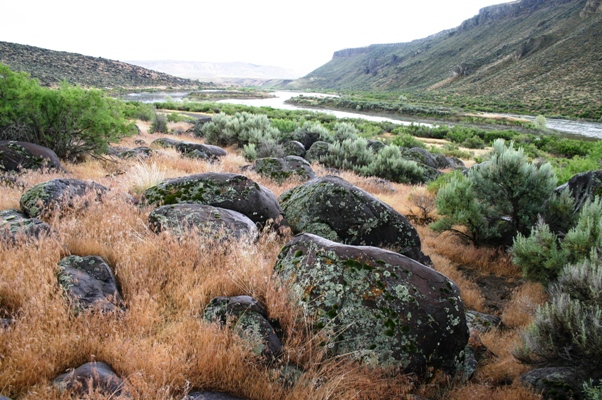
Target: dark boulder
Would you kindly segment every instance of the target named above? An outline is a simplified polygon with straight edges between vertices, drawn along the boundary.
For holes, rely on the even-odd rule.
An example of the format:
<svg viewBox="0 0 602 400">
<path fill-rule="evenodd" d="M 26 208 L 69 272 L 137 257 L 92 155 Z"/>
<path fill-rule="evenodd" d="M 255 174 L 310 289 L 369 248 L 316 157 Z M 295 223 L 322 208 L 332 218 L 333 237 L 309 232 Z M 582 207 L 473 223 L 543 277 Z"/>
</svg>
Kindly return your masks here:
<svg viewBox="0 0 602 400">
<path fill-rule="evenodd" d="M 105 193 L 107 193 L 109 189 L 95 182 L 84 181 L 75 179 L 64 179 L 55 179 L 37 184 L 24 193 L 20 200 L 20 207 L 25 214 L 30 217 L 45 217 L 50 214 L 56 212 L 60 213 L 65 210 L 72 209 L 82 206 L 87 206 L 89 200 L 100 201 Z"/>
<path fill-rule="evenodd" d="M 472 310 L 468 310 L 466 313 L 466 318 L 468 326 L 471 330 L 475 330 L 484 334 L 494 328 L 500 328 L 502 325 L 502 321 L 500 317 L 493 315 L 483 313 Z"/>
<path fill-rule="evenodd" d="M 195 392 L 189 393 L 185 400 L 246 400 L 246 399 L 226 393 L 219 392 L 205 391 L 197 391 Z"/>
<path fill-rule="evenodd" d="M 63 172 L 65 171 L 60 162 L 59 158 L 53 150 L 33 143 L 17 141 L 0 141 L 0 171 L 20 171 L 24 169 L 35 169 L 46 168 L 58 170 Z"/>
<path fill-rule="evenodd" d="M 587 375 L 574 368 L 568 367 L 547 367 L 532 370 L 522 375 L 521 378 L 522 382 L 528 386 L 543 394 L 545 399 L 563 400 L 566 399 L 584 399 L 583 390 L 583 380 Z"/>
<path fill-rule="evenodd" d="M 577 174 L 571 178 L 568 182 L 555 189 L 555 191 L 558 195 L 563 190 L 568 188 L 571 195 L 575 201 L 575 212 L 579 212 L 582 207 L 588 200 L 592 200 L 596 196 L 602 197 L 602 170 L 598 170 L 594 171 L 589 171 Z"/>
<path fill-rule="evenodd" d="M 59 263 L 59 269 L 58 280 L 66 295 L 73 303 L 77 311 L 91 309 L 103 312 L 110 312 L 119 310 L 123 305 L 123 299 L 120 293 L 119 285 L 115 276 L 112 270 L 105 260 L 98 256 L 88 256 L 84 257 L 74 256 L 69 256 L 62 259 Z"/>
<path fill-rule="evenodd" d="M 459 289 L 451 280 L 434 270 L 400 254 L 375 247 L 346 245 L 333 242 L 315 235 L 301 234 L 292 239 L 281 251 L 275 268 L 275 272 L 301 304 L 307 319 L 313 323 L 314 329 L 321 332 L 332 355 L 348 355 L 370 365 L 381 366 L 394 366 L 405 372 L 425 373 L 431 366 L 453 374 L 462 361 L 469 334 Z"/>
<path fill-rule="evenodd" d="M 205 204 L 237 211 L 245 215 L 255 223 L 263 227 L 269 220 L 273 220 L 277 225 L 282 222 L 282 213 L 277 200 L 272 192 L 243 175 L 230 173 L 205 173 L 168 180 L 148 189 L 144 193 L 144 197 L 148 203 L 164 205 L 183 203 Z"/>
<path fill-rule="evenodd" d="M 17 210 L 12 209 L 0 211 L 0 239 L 8 241 L 13 243 L 19 239 L 37 239 L 44 235 L 51 234 L 53 231 L 51 226 L 36 218 L 27 218 L 24 214 Z"/>
<path fill-rule="evenodd" d="M 291 155 L 295 156 L 304 157 L 306 153 L 306 149 L 302 143 L 298 141 L 292 140 L 284 143 L 283 146 L 286 155 Z"/>
<path fill-rule="evenodd" d="M 173 204 L 159 207 L 151 212 L 148 219 L 152 229 L 156 232 L 167 230 L 178 236 L 183 236 L 193 230 L 206 237 L 211 237 L 219 240 L 224 239 L 248 239 L 255 240 L 258 235 L 258 230 L 254 222 L 244 215 L 236 211 L 208 205 L 198 204 Z"/>
<path fill-rule="evenodd" d="M 125 149 L 118 154 L 118 157 L 126 159 L 129 158 L 135 158 L 142 159 L 147 158 L 153 155 L 155 151 L 149 147 L 144 146 L 140 146 L 130 149 Z"/>
<path fill-rule="evenodd" d="M 107 363 L 101 362 L 89 362 L 67 373 L 61 375 L 53 380 L 53 384 L 62 391 L 66 390 L 70 390 L 75 392 L 82 396 L 86 395 L 92 390 L 104 395 L 112 397 L 117 396 L 128 396 L 124 388 L 124 382 L 113 370 Z"/>
<path fill-rule="evenodd" d="M 313 144 L 321 140 L 321 136 L 319 132 L 311 132 L 304 130 L 294 132 L 293 137 L 294 140 L 299 142 L 303 145 L 305 149 L 310 149 Z"/>
<path fill-rule="evenodd" d="M 159 147 L 168 148 L 175 148 L 175 147 L 180 141 L 174 139 L 168 138 L 162 137 L 164 138 L 158 138 L 151 142 L 151 146 L 154 145 Z"/>
<path fill-rule="evenodd" d="M 297 156 L 288 156 L 284 158 L 261 158 L 256 161 L 255 169 L 257 173 L 264 177 L 271 179 L 280 184 L 292 177 L 296 177 L 303 180 L 315 179 L 316 175 L 311 166 L 305 159 Z"/>
<path fill-rule="evenodd" d="M 370 149 L 375 153 L 376 153 L 385 147 L 386 147 L 386 144 L 381 141 L 377 140 L 368 140 L 368 146 L 367 144 L 368 149 Z"/>
<path fill-rule="evenodd" d="M 197 158 L 209 161 L 217 161 L 221 158 L 227 155 L 226 151 L 220 147 L 212 145 L 201 144 L 197 143 L 189 142 L 184 142 L 182 141 L 175 144 L 175 147 L 177 151 L 185 156 L 192 158 Z"/>
<path fill-rule="evenodd" d="M 436 169 L 438 168 L 438 164 L 436 158 L 429 152 L 422 148 L 417 147 L 404 150 L 402 154 L 403 158 L 413 160 L 422 165 L 425 165 L 431 168 Z"/>
<path fill-rule="evenodd" d="M 365 191 L 352 185 L 341 178 L 333 176 L 319 177 L 283 193 L 280 198 L 281 206 L 288 224 L 295 233 L 312 233 L 334 241 L 352 245 L 363 245 L 389 248 L 425 264 L 431 264 L 430 259 L 422 253 L 420 239 L 415 229 L 403 215 Z"/>
<path fill-rule="evenodd" d="M 329 142 L 318 141 L 313 144 L 306 154 L 304 158 L 310 162 L 319 162 L 321 157 L 328 154 L 330 146 Z"/>
<path fill-rule="evenodd" d="M 249 296 L 237 296 L 233 297 L 217 297 L 211 300 L 210 304 L 206 308 L 204 312 L 204 318 L 209 321 L 221 323 L 223 325 L 229 324 L 234 330 L 239 335 L 249 342 L 253 350 L 254 354 L 270 358 L 270 359 L 278 357 L 282 352 L 283 348 L 282 344 L 268 318 L 265 308 L 256 300 Z"/>
</svg>

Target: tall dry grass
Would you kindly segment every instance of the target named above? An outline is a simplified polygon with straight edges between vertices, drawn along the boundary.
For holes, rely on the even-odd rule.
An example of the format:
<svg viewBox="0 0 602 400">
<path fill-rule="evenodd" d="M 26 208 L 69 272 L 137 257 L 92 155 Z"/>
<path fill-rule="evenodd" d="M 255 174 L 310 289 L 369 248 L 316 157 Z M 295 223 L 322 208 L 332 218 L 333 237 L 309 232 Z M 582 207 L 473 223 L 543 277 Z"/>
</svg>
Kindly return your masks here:
<svg viewBox="0 0 602 400">
<path fill-rule="evenodd" d="M 60 373 L 92 360 L 108 362 L 124 380 L 134 399 L 179 399 L 191 389 L 223 391 L 253 399 L 403 399 L 410 393 L 424 393 L 434 399 L 473 398 L 537 398 L 517 385 L 505 386 L 509 378 L 513 383 L 522 367 L 513 363 L 509 351 L 517 339 L 516 331 L 496 332 L 481 339 L 500 359 L 484 363 L 471 384 L 432 382 L 421 387 L 411 378 L 392 371 L 367 368 L 344 358 L 326 359 L 318 336 L 313 335 L 285 290 L 271 274 L 278 254 L 288 238 L 264 231 L 257 243 L 241 242 L 215 243 L 194 235 L 181 240 L 167 233 L 155 234 L 148 227 L 147 218 L 151 209 L 132 205 L 123 194 L 139 197 L 145 188 L 161 179 L 213 171 L 238 173 L 246 163 L 235 148 L 230 148 L 226 157 L 219 164 L 184 158 L 172 149 L 158 149 L 155 155 L 143 160 L 90 160 L 81 164 L 65 164 L 68 174 L 29 172 L 18 177 L 22 186 L 1 186 L 0 208 L 17 208 L 21 194 L 36 183 L 59 177 L 93 180 L 112 189 L 105 201 L 47 220 L 59 234 L 33 243 L 0 247 L 0 317 L 13 317 L 15 321 L 8 330 L 0 330 L 0 394 L 19 399 L 68 399 L 71 395 L 58 392 L 50 382 Z M 203 309 L 214 296 L 252 295 L 265 305 L 270 317 L 279 321 L 285 347 L 284 360 L 306 371 L 295 385 L 289 387 L 279 378 L 276 367 L 256 358 L 246 343 L 225 329 L 202 320 Z M 57 262 L 69 254 L 103 256 L 112 267 L 121 286 L 126 306 L 125 313 L 102 315 L 91 313 L 74 315 L 57 282 Z M 464 247 L 437 236 L 425 227 L 418 227 L 424 250 L 433 259 L 434 267 L 457 283 L 468 308 L 483 311 L 483 297 L 479 287 L 456 268 L 460 262 L 478 270 L 515 274 L 505 258 L 485 250 Z M 372 179 L 342 172 L 343 178 L 375 195 L 401 213 L 406 213 L 411 204 L 409 196 L 415 188 L 405 185 L 384 186 Z M 525 286 L 515 294 L 516 300 L 502 316 L 510 328 L 523 326 L 531 306 L 541 300 L 536 289 Z M 249 170 L 245 175 L 269 189 L 277 196 L 301 182 L 289 180 L 280 185 Z M 133 148 L 135 139 L 149 142 L 160 136 L 144 133 L 119 144 Z M 319 176 L 328 173 L 315 166 Z M 106 398 L 91 393 L 87 398 Z M 198 139 L 173 137 L 193 141 Z"/>
</svg>

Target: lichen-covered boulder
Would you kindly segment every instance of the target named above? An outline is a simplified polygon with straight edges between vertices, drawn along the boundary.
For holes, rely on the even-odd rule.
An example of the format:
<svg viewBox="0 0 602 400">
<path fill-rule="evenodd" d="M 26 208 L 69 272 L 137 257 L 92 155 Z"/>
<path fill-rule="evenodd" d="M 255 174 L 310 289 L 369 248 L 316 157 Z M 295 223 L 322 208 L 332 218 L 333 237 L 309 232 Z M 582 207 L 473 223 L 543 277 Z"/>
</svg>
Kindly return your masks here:
<svg viewBox="0 0 602 400">
<path fill-rule="evenodd" d="M 547 367 L 532 370 L 522 375 L 521 379 L 524 384 L 543 394 L 545 399 L 561 400 L 562 399 L 581 399 L 586 397 L 583 394 L 583 378 L 588 376 L 587 372 L 571 367 Z"/>
<path fill-rule="evenodd" d="M 104 259 L 98 256 L 88 256 L 84 257 L 76 256 L 69 256 L 62 259 L 59 263 L 58 281 L 68 298 L 72 301 L 76 311 L 91 309 L 102 312 L 111 312 L 120 310 L 123 305 L 123 300 L 117 280 L 111 268 Z"/>
<path fill-rule="evenodd" d="M 75 179 L 55 179 L 35 185 L 23 194 L 20 200 L 20 207 L 25 214 L 30 217 L 39 217 L 43 218 L 52 213 L 57 212 L 61 213 L 62 211 L 88 205 L 88 200 L 100 201 L 103 195 L 109 191 L 109 189 L 95 182 L 84 181 Z"/>
<path fill-rule="evenodd" d="M 308 162 L 302 158 L 297 156 L 287 156 L 284 158 L 261 158 L 256 160 L 255 170 L 260 175 L 268 178 L 280 183 L 282 183 L 289 178 L 293 177 L 297 177 L 303 180 L 308 180 L 316 177 L 315 173 Z"/>
<path fill-rule="evenodd" d="M 301 130 L 293 133 L 293 139 L 299 142 L 303 145 L 305 149 L 310 149 L 316 142 L 320 141 L 321 137 L 320 132 L 313 132 L 305 130 Z"/>
<path fill-rule="evenodd" d="M 61 171 L 65 171 L 58 157 L 54 151 L 50 149 L 33 143 L 17 141 L 0 141 L 0 171 L 20 171 L 23 169 L 34 169 L 47 168 Z"/>
<path fill-rule="evenodd" d="M 302 307 L 306 318 L 313 323 L 314 328 L 324 334 L 329 351 L 334 355 L 349 355 L 370 365 L 381 366 L 395 366 L 406 372 L 424 373 L 429 367 L 439 368 L 452 374 L 462 361 L 469 334 L 459 289 L 452 281 L 436 271 L 400 254 L 375 247 L 346 245 L 333 242 L 315 235 L 301 234 L 292 239 L 282 250 L 274 270 Z"/>
<path fill-rule="evenodd" d="M 319 162 L 321 157 L 327 155 L 329 150 L 330 145 L 328 142 L 318 141 L 313 144 L 306 154 L 304 158 L 310 162 Z"/>
<path fill-rule="evenodd" d="M 602 197 L 602 170 L 597 170 L 593 171 L 589 171 L 580 173 L 575 175 L 566 183 L 555 189 L 555 193 L 559 194 L 563 190 L 568 188 L 571 195 L 575 201 L 575 212 L 578 212 L 581 208 L 588 200 L 592 200 L 596 196 Z"/>
<path fill-rule="evenodd" d="M 302 143 L 298 141 L 292 140 L 284 143 L 283 146 L 286 155 L 292 155 L 302 157 L 304 157 L 306 153 L 306 149 Z"/>
<path fill-rule="evenodd" d="M 417 147 L 404 150 L 402 156 L 405 158 L 413 160 L 420 164 L 422 164 L 434 169 L 438 169 L 438 164 L 436 158 L 429 152 L 422 148 Z"/>
<path fill-rule="evenodd" d="M 192 230 L 206 237 L 214 238 L 219 240 L 226 239 L 248 239 L 255 240 L 258 235 L 258 229 L 254 222 L 244 215 L 236 211 L 200 204 L 173 204 L 159 207 L 149 214 L 148 220 L 152 229 L 156 232 L 168 230 L 177 236 L 184 236 Z"/>
<path fill-rule="evenodd" d="M 185 400 L 246 400 L 246 399 L 226 393 L 209 391 L 197 391 L 189 393 Z"/>
<path fill-rule="evenodd" d="M 328 176 L 314 179 L 306 183 L 283 193 L 279 199 L 287 222 L 294 233 L 312 233 L 334 241 L 354 245 L 365 245 L 389 248 L 425 264 L 431 264 L 430 259 L 422 253 L 420 239 L 415 229 L 407 219 L 388 205 L 361 189 L 336 176 Z"/>
<path fill-rule="evenodd" d="M 272 219 L 277 227 L 282 224 L 282 212 L 275 196 L 272 192 L 243 175 L 231 173 L 205 173 L 168 180 L 148 189 L 144 193 L 144 197 L 148 203 L 162 205 L 188 203 L 205 204 L 237 211 L 246 216 L 261 227 Z"/>
<path fill-rule="evenodd" d="M 253 350 L 254 354 L 264 356 L 270 358 L 274 358 L 281 354 L 283 349 L 282 344 L 273 327 L 268 320 L 268 316 L 264 307 L 256 300 L 249 296 L 245 296 L 225 297 L 221 296 L 213 299 L 204 311 L 204 318 L 209 321 L 214 322 L 218 322 L 223 325 L 229 324 L 237 334 L 249 342 Z"/>
<path fill-rule="evenodd" d="M 192 158 L 197 158 L 209 161 L 217 161 L 221 158 L 227 155 L 226 151 L 220 147 L 212 145 L 201 144 L 197 143 L 180 141 L 174 145 L 177 151 L 185 156 Z"/>
<path fill-rule="evenodd" d="M 0 240 L 6 240 L 10 242 L 13 242 L 19 239 L 38 239 L 40 236 L 52 233 L 52 228 L 51 226 L 36 218 L 27 218 L 24 214 L 19 211 L 14 209 L 0 211 Z"/>
<path fill-rule="evenodd" d="M 135 158 L 142 159 L 147 158 L 153 155 L 156 151 L 148 147 L 144 146 L 141 146 L 130 149 L 125 149 L 119 153 L 117 157 L 126 159 L 131 158 Z"/>
<path fill-rule="evenodd" d="M 90 362 L 59 376 L 53 380 L 53 385 L 57 387 L 62 391 L 67 390 L 71 390 L 77 393 L 81 396 L 88 394 L 91 390 L 111 398 L 117 396 L 128 396 L 127 392 L 124 388 L 124 381 L 114 371 L 111 366 L 104 362 Z"/>
<path fill-rule="evenodd" d="M 168 138 L 162 137 L 164 138 L 158 138 L 151 142 L 151 146 L 156 146 L 166 148 L 175 148 L 175 147 L 180 141 L 174 139 Z"/>
<path fill-rule="evenodd" d="M 367 147 L 370 149 L 375 153 L 379 152 L 379 151 L 385 147 L 386 147 L 386 144 L 381 141 L 377 140 L 368 140 L 368 142 Z"/>
</svg>

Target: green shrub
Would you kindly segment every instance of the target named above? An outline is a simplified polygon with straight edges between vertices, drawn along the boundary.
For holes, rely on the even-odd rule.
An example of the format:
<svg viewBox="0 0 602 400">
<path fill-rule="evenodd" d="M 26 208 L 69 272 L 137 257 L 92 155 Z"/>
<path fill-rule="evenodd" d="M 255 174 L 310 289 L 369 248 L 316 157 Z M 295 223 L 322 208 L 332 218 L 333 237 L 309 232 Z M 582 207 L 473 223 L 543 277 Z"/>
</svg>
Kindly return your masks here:
<svg viewBox="0 0 602 400">
<path fill-rule="evenodd" d="M 374 158 L 374 153 L 368 146 L 368 140 L 361 138 L 354 139 L 347 139 L 341 142 L 336 142 L 330 145 L 329 148 L 328 153 L 320 158 L 320 162 L 326 166 L 329 167 L 354 171 L 359 172 L 361 168 L 367 166 Z"/>
<path fill-rule="evenodd" d="M 424 168 L 421 167 L 414 161 L 404 159 L 398 146 L 392 145 L 388 145 L 380 150 L 369 164 L 361 168 L 360 173 L 365 176 L 374 176 L 398 183 L 410 183 L 414 184 L 423 183 L 426 181 Z"/>
<path fill-rule="evenodd" d="M 422 148 L 426 149 L 426 145 L 421 141 L 417 139 L 413 136 L 409 134 L 405 133 L 401 133 L 394 138 L 392 143 L 395 145 L 407 148 Z"/>
<path fill-rule="evenodd" d="M 349 139 L 353 140 L 357 139 L 359 131 L 353 124 L 341 122 L 334 125 L 333 132 L 333 140 L 336 142 L 342 142 Z"/>
<path fill-rule="evenodd" d="M 135 101 L 129 101 L 124 104 L 124 116 L 127 118 L 145 121 L 152 121 L 154 114 L 154 109 L 153 105 Z"/>
<path fill-rule="evenodd" d="M 0 136 L 0 140 L 15 140 L 32 142 L 52 149 L 59 157 L 77 160 L 87 154 L 100 155 L 107 151 L 109 143 L 118 141 L 122 137 L 136 133 L 133 124 L 125 119 L 125 107 L 122 101 L 108 98 L 99 90 L 88 90 L 64 83 L 57 89 L 43 88 L 26 74 L 13 72 L 6 66 L 0 63 Z"/>
<path fill-rule="evenodd" d="M 168 133 L 167 120 L 167 116 L 163 113 L 155 113 L 150 127 L 150 133 Z"/>
<path fill-rule="evenodd" d="M 246 161 L 251 162 L 255 161 L 258 157 L 257 156 L 256 148 L 255 144 L 248 144 L 243 146 L 243 157 L 244 157 Z"/>
</svg>

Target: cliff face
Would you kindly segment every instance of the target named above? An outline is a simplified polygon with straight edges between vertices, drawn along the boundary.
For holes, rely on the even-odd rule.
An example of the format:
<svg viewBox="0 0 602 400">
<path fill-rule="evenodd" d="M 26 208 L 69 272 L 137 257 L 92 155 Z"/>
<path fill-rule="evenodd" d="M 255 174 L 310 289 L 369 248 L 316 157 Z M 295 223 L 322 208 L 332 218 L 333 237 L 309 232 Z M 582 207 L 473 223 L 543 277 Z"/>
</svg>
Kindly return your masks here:
<svg viewBox="0 0 602 400">
<path fill-rule="evenodd" d="M 586 105 L 591 101 L 598 102 L 602 95 L 602 0 L 523 0 L 482 8 L 478 15 L 464 22 L 457 28 L 407 43 L 368 46 L 363 48 L 337 51 L 331 61 L 297 82 L 298 86 L 315 89 L 355 90 L 428 91 L 491 97 L 502 101 L 527 102 L 571 102 Z"/>
</svg>

